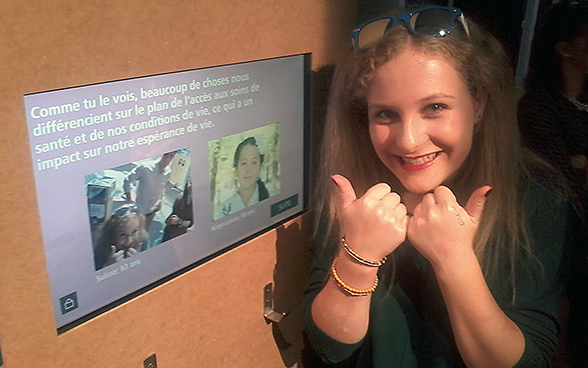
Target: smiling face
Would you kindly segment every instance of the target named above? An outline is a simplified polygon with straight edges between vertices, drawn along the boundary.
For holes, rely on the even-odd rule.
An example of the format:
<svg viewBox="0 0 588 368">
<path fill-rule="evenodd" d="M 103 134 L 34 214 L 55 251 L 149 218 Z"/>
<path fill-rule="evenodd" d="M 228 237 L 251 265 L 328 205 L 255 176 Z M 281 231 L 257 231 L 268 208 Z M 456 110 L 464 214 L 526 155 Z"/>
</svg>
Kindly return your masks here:
<svg viewBox="0 0 588 368">
<path fill-rule="evenodd" d="M 417 194 L 430 192 L 442 184 L 449 184 L 452 176 L 460 167 L 466 159 L 471 149 L 474 125 L 481 120 L 484 105 L 481 100 L 473 98 L 461 76 L 450 63 L 441 57 L 424 54 L 410 45 L 395 58 L 384 64 L 376 70 L 368 86 L 366 96 L 371 140 L 377 155 L 399 180 L 407 191 Z"/>
<path fill-rule="evenodd" d="M 246 144 L 241 149 L 237 163 L 236 169 L 236 173 L 240 189 L 245 190 L 253 188 L 260 175 L 261 163 L 261 159 L 259 149 L 255 146 L 250 144 Z"/>
<path fill-rule="evenodd" d="M 139 219 L 137 215 L 131 215 L 126 221 L 122 223 L 116 228 L 115 239 L 115 243 L 117 251 L 124 250 L 126 253 L 131 247 L 137 249 L 140 243 L 141 229 L 141 224 Z"/>
</svg>

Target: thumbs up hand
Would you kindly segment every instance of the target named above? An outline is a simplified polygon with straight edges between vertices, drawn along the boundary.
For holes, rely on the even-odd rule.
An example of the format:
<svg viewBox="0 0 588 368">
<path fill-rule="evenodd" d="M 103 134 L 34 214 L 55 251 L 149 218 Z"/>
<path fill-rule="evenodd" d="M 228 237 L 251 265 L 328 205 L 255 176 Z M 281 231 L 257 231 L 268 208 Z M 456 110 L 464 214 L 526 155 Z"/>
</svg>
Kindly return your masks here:
<svg viewBox="0 0 588 368">
<path fill-rule="evenodd" d="M 400 197 L 397 193 L 391 192 L 390 186 L 384 183 L 377 184 L 372 187 L 361 197 L 357 198 L 354 188 L 347 178 L 334 174 L 332 178 L 339 190 L 339 197 L 341 205 L 339 217 L 341 221 L 342 231 L 350 247 L 364 257 L 373 260 L 379 260 L 392 252 L 405 240 L 408 218 L 406 214 L 406 207 L 400 201 Z"/>
<path fill-rule="evenodd" d="M 444 186 L 439 186 L 434 192 L 425 195 L 421 203 L 416 206 L 413 217 L 409 221 L 407 232 L 407 236 L 412 245 L 426 258 L 430 261 L 433 266 L 445 264 L 454 264 L 463 255 L 471 256 L 473 249 L 473 240 L 478 226 L 480 222 L 486 198 L 491 189 L 488 185 L 476 189 L 470 197 L 465 207 L 460 206 L 451 190 Z"/>
</svg>

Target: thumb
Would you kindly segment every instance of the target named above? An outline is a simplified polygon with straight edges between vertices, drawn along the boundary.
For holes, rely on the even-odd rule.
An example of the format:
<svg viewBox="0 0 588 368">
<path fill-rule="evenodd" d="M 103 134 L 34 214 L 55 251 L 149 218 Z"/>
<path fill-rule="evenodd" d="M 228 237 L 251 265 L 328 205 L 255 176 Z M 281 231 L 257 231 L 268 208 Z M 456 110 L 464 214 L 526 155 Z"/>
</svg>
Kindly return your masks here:
<svg viewBox="0 0 588 368">
<path fill-rule="evenodd" d="M 335 175 L 332 175 L 332 178 L 339 190 L 339 195 L 343 208 L 347 208 L 351 204 L 357 199 L 356 194 L 352 185 L 349 180 L 345 177 L 336 173 Z"/>
<path fill-rule="evenodd" d="M 482 186 L 474 191 L 468 200 L 466 205 L 464 208 L 476 226 L 479 224 L 484 206 L 486 199 L 491 190 L 491 186 Z"/>
</svg>

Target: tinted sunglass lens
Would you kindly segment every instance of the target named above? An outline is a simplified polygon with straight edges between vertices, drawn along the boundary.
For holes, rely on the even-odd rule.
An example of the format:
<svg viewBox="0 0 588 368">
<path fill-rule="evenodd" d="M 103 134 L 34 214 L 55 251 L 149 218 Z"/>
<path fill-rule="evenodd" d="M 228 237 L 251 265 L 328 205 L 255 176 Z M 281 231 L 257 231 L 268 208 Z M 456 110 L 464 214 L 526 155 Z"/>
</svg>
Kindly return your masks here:
<svg viewBox="0 0 588 368">
<path fill-rule="evenodd" d="M 376 20 L 364 26 L 360 31 L 358 35 L 358 42 L 359 48 L 363 48 L 376 41 L 382 38 L 384 34 L 393 21 L 390 19 L 379 19 L 381 20 Z"/>
<path fill-rule="evenodd" d="M 410 19 L 410 25 L 415 33 L 428 36 L 441 37 L 450 33 L 453 27 L 453 21 L 452 14 L 448 11 L 444 9 L 430 9 L 414 14 Z"/>
</svg>

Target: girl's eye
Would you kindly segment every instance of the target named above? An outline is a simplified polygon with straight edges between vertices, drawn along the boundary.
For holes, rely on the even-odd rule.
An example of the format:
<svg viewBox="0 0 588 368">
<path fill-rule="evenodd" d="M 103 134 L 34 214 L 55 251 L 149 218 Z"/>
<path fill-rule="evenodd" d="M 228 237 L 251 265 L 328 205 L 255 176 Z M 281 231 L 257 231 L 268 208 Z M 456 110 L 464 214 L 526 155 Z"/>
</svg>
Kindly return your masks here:
<svg viewBox="0 0 588 368">
<path fill-rule="evenodd" d="M 374 115 L 374 122 L 378 124 L 388 124 L 394 121 L 398 120 L 398 114 L 392 110 L 388 110 L 384 109 L 385 110 L 378 110 Z"/>
<path fill-rule="evenodd" d="M 444 110 L 448 109 L 448 106 L 443 104 L 437 103 L 432 103 L 434 104 L 427 105 L 425 108 L 425 114 L 438 114 L 442 112 Z"/>
</svg>

